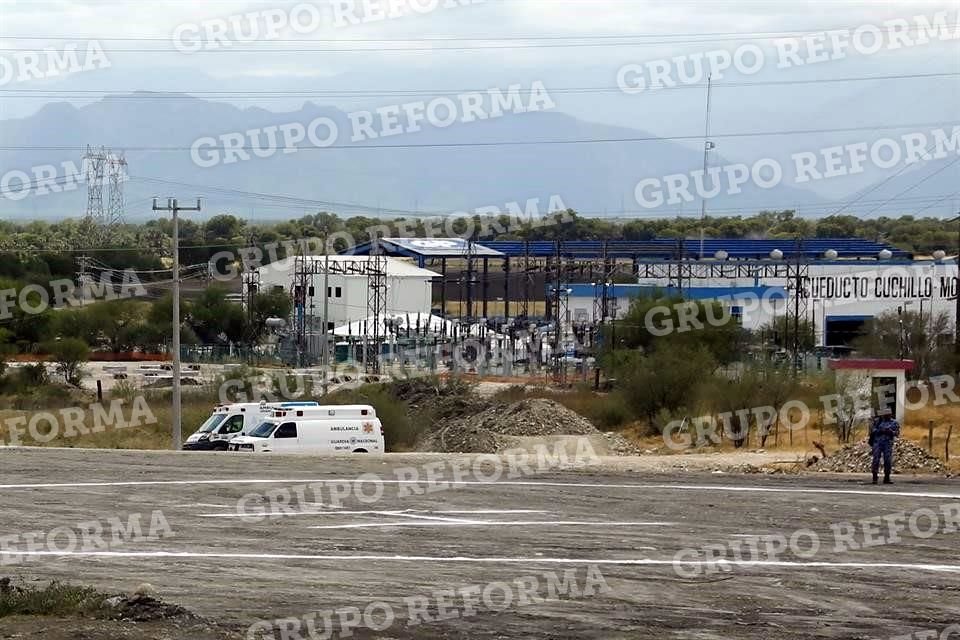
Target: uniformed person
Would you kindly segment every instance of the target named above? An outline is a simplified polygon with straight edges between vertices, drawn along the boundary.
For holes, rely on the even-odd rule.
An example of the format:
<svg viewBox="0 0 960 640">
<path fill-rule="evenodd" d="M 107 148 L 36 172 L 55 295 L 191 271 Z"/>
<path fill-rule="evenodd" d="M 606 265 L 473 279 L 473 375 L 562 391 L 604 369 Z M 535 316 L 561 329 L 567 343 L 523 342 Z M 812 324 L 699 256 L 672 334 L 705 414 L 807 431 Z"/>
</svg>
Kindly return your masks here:
<svg viewBox="0 0 960 640">
<path fill-rule="evenodd" d="M 894 444 L 900 433 L 900 425 L 893 417 L 889 407 L 884 407 L 872 424 L 869 439 L 872 449 L 872 468 L 873 484 L 877 484 L 880 462 L 882 456 L 884 468 L 884 484 L 892 484 L 891 478 Z"/>
</svg>

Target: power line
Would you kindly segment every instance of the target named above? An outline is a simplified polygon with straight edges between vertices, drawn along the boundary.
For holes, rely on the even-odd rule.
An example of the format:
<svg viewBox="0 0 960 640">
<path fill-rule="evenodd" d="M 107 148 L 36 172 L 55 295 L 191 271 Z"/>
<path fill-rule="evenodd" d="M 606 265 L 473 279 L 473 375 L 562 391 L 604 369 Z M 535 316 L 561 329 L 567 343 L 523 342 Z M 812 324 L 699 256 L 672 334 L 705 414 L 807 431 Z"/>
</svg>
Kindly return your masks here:
<svg viewBox="0 0 960 640">
<path fill-rule="evenodd" d="M 883 206 L 897 197 L 906 193 L 914 189 L 935 176 L 941 173 L 955 164 L 960 161 L 960 157 L 958 157 L 936 171 L 925 177 L 915 183 L 879 205 L 865 214 L 863 215 L 868 216 Z"/>
<path fill-rule="evenodd" d="M 0 89 L 0 93 L 7 98 L 84 98 L 97 97 L 113 100 L 194 100 L 196 96 L 215 99 L 355 98 L 446 96 L 455 96 L 467 93 L 481 93 L 490 91 L 492 87 L 462 89 L 358 90 L 237 91 L 183 90 L 156 92 L 149 91 L 124 94 L 104 90 Z M 911 79 L 928 79 L 960 76 L 960 72 L 924 73 L 805 79 L 720 82 L 714 84 L 713 88 L 734 88 L 766 86 L 800 85 Z M 624 93 L 619 86 L 597 86 L 593 87 L 569 87 L 545 88 L 551 94 Z M 674 86 L 650 87 L 643 93 L 652 94 L 667 90 L 682 89 L 703 89 L 707 84 L 699 83 L 679 84 Z"/>
<path fill-rule="evenodd" d="M 190 53 L 207 52 L 340 52 L 385 51 L 425 51 L 578 47 L 654 46 L 680 44 L 693 44 L 750 40 L 770 40 L 796 38 L 832 31 L 855 31 L 858 27 L 820 28 L 810 30 L 696 33 L 691 32 L 646 34 L 538 35 L 482 36 L 429 36 L 410 38 L 337 39 L 333 38 L 273 38 L 261 40 L 259 44 L 323 44 L 439 43 L 482 42 L 492 43 L 511 42 L 530 42 L 534 44 L 414 48 L 284 49 L 237 49 L 232 46 L 237 43 L 248 44 L 239 38 L 224 45 L 216 41 L 217 49 L 200 49 Z M 1 40 L 68 40 L 118 42 L 147 42 L 172 43 L 174 36 L 127 36 L 123 37 L 87 35 L 2 35 Z M 908 25 L 906 29 L 883 28 L 874 24 L 877 33 L 895 34 L 919 32 L 927 29 L 918 25 Z M 181 53 L 177 50 L 157 49 L 104 49 L 106 53 L 114 52 Z M 0 51 L 34 51 L 27 48 L 0 48 Z M 207 45 L 210 41 L 202 40 L 194 44 Z M 561 40 L 572 42 L 556 43 Z"/>
<path fill-rule="evenodd" d="M 688 135 L 556 140 L 503 141 L 405 144 L 381 144 L 333 145 L 325 146 L 313 145 L 290 147 L 297 150 L 322 150 L 335 149 L 354 150 L 432 148 L 488 147 L 589 144 L 673 141 L 702 139 L 702 134 Z M 711 138 L 736 138 L 872 131 L 938 127 L 959 124 L 955 121 L 942 121 L 930 123 L 908 123 L 893 125 L 876 125 L 849 127 L 816 129 L 763 131 L 711 134 Z M 11 145 L 0 146 L 0 150 L 9 151 L 67 151 L 78 150 L 78 146 L 57 146 Z M 194 147 L 174 146 L 163 147 L 149 146 L 127 146 L 116 148 L 130 152 L 172 152 L 191 151 Z M 244 146 L 228 147 L 213 145 L 205 145 L 201 148 L 205 151 L 222 150 L 261 150 L 261 147 Z"/>
</svg>

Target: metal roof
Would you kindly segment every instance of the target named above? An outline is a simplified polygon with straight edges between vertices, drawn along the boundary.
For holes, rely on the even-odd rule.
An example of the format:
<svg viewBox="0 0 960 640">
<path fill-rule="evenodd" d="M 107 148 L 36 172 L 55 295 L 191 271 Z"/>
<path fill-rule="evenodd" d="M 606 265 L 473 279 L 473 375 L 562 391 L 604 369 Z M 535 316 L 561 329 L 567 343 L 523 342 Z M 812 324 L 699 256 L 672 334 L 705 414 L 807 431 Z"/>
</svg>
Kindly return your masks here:
<svg viewBox="0 0 960 640">
<path fill-rule="evenodd" d="M 437 258 L 444 257 L 453 258 L 466 256 L 468 249 L 467 241 L 462 238 L 381 238 L 380 243 L 385 255 L 399 255 L 408 257 L 427 258 Z M 496 258 L 503 257 L 502 253 L 483 244 L 475 242 L 472 249 L 473 255 L 477 257 L 491 257 Z M 346 252 L 355 255 L 368 255 L 371 250 L 371 243 L 367 242 L 356 246 Z"/>
<path fill-rule="evenodd" d="M 825 252 L 832 249 L 843 259 L 877 259 L 880 251 L 890 250 L 892 260 L 912 260 L 912 254 L 883 242 L 856 238 L 823 238 L 777 239 L 710 238 L 704 240 L 704 255 L 711 259 L 722 249 L 730 259 L 769 259 L 771 251 L 780 250 L 785 258 L 794 258 L 798 255 L 810 260 L 825 259 Z M 643 241 L 617 240 L 604 241 L 594 240 L 561 241 L 560 253 L 563 257 L 584 258 L 601 258 L 605 244 L 609 258 L 648 260 L 695 259 L 699 256 L 699 239 L 658 238 Z M 467 244 L 463 238 L 384 238 L 380 242 L 386 254 L 422 259 L 433 258 L 457 258 L 466 256 Z M 557 255 L 556 241 L 491 240 L 474 243 L 473 255 L 480 258 L 517 257 L 544 257 Z M 351 248 L 347 253 L 358 255 L 368 255 L 372 246 L 369 242 Z"/>
<path fill-rule="evenodd" d="M 607 255 L 612 258 L 664 259 L 697 258 L 699 254 L 699 240 L 693 239 L 659 238 L 645 241 L 627 241 L 615 240 L 607 241 Z M 882 242 L 852 238 L 810 238 L 801 240 L 799 244 L 799 254 L 808 259 L 823 258 L 826 251 L 831 249 L 837 252 L 838 258 L 877 258 L 879 253 L 885 249 L 891 252 L 891 259 L 912 259 L 912 254 Z M 725 251 L 730 259 L 769 259 L 771 251 L 780 250 L 785 258 L 796 257 L 798 253 L 798 243 L 796 239 L 767 239 L 711 238 L 704 241 L 704 257 L 712 258 L 720 250 Z M 551 241 L 489 241 L 482 244 L 512 257 L 527 255 L 534 257 L 544 257 L 557 254 L 556 242 Z M 600 241 L 563 241 L 560 250 L 561 255 L 572 257 L 598 257 L 602 255 L 604 242 Z"/>
</svg>

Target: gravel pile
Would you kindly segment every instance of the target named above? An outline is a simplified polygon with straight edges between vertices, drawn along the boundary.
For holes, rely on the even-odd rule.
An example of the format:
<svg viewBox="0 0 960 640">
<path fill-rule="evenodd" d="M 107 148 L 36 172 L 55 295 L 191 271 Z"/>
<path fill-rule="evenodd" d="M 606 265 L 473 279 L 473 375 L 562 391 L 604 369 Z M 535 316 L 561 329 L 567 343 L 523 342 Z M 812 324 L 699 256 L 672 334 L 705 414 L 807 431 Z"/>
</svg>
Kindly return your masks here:
<svg viewBox="0 0 960 640">
<path fill-rule="evenodd" d="M 584 417 L 549 399 L 529 398 L 504 406 L 491 406 L 433 431 L 422 439 L 417 446 L 418 451 L 473 453 L 497 453 L 509 448 L 516 443 L 514 437 L 536 437 L 566 435 L 602 435 L 599 431 Z M 635 448 L 618 434 L 610 434 L 611 452 L 616 451 L 615 455 L 634 455 Z"/>
<path fill-rule="evenodd" d="M 618 433 L 612 432 L 604 432 L 603 437 L 606 441 L 609 448 L 609 455 L 618 456 L 636 456 L 643 455 L 645 452 L 628 439 Z"/>
<path fill-rule="evenodd" d="M 552 400 L 537 398 L 531 398 L 518 401 L 505 407 L 494 406 L 462 421 L 465 426 L 488 430 L 496 434 L 512 436 L 592 435 L 600 434 L 599 430 L 588 420 L 575 412 Z"/>
<path fill-rule="evenodd" d="M 817 471 L 831 472 L 871 473 L 872 451 L 866 440 L 857 443 L 847 446 L 831 455 L 816 462 L 810 469 Z M 920 446 L 908 440 L 897 439 L 894 450 L 894 472 L 933 473 L 945 473 L 946 469 L 944 464 L 937 458 L 931 455 Z"/>
<path fill-rule="evenodd" d="M 415 412 L 427 412 L 437 420 L 445 420 L 458 419 L 478 413 L 489 406 L 489 402 L 476 396 L 471 385 L 457 378 L 441 381 L 430 378 L 412 378 L 393 381 L 387 388 L 394 397 L 405 402 Z"/>
<path fill-rule="evenodd" d="M 417 450 L 427 452 L 491 454 L 510 448 L 513 440 L 507 437 L 501 436 L 489 430 L 460 423 L 456 423 L 432 432 L 418 443 Z"/>
</svg>

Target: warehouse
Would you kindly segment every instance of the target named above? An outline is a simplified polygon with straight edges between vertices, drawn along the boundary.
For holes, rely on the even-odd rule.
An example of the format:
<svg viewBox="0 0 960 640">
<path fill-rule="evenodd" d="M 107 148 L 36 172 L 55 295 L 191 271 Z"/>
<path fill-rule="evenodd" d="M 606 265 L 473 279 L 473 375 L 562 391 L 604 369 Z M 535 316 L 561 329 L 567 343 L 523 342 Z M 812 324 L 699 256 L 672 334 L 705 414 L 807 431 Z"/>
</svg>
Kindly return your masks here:
<svg viewBox="0 0 960 640">
<path fill-rule="evenodd" d="M 303 306 L 307 315 L 319 318 L 324 314 L 324 266 L 329 259 L 329 273 L 327 285 L 327 322 L 330 330 L 368 317 L 368 279 L 365 268 L 370 259 L 368 256 L 352 256 L 333 255 L 329 256 L 307 256 L 304 260 L 308 271 Z M 440 274 L 418 267 L 404 259 L 388 257 L 386 261 L 386 277 L 385 314 L 429 314 L 431 309 L 432 280 Z M 260 287 L 265 291 L 280 289 L 294 294 L 294 282 L 297 268 L 292 261 L 283 261 L 260 268 Z"/>
</svg>

